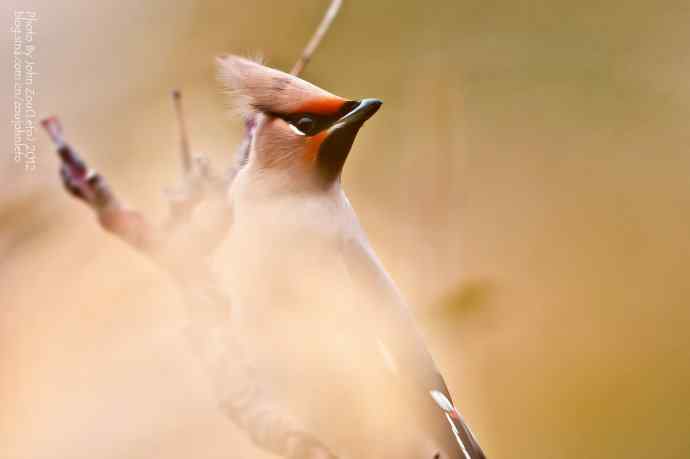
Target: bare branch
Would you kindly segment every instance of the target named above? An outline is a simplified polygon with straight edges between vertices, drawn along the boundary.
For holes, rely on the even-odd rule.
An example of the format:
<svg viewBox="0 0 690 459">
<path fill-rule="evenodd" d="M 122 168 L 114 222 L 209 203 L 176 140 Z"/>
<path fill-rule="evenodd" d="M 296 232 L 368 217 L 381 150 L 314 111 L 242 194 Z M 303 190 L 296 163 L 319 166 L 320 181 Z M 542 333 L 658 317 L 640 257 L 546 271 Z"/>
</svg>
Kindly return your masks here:
<svg viewBox="0 0 690 459">
<path fill-rule="evenodd" d="M 179 90 L 173 90 L 172 95 L 178 123 L 180 142 L 180 149 L 183 171 L 181 179 L 175 186 L 164 191 L 170 206 L 170 213 L 164 228 L 168 236 L 173 236 L 173 232 L 179 237 L 173 238 L 169 237 L 171 244 L 183 244 L 190 250 L 199 252 L 188 255 L 199 257 L 201 253 L 208 254 L 223 240 L 231 224 L 231 215 L 226 194 L 228 184 L 228 180 L 215 174 L 207 157 L 202 154 L 191 155 L 185 117 L 182 104 L 182 96 Z M 200 215 L 191 216 L 203 201 L 206 205 L 203 224 L 199 224 Z"/>
<path fill-rule="evenodd" d="M 330 5 L 311 39 L 307 44 L 298 60 L 294 65 L 290 73 L 296 76 L 299 76 L 311 59 L 313 54 L 316 50 L 340 10 L 342 4 L 342 0 L 332 0 Z"/>
<path fill-rule="evenodd" d="M 221 408 L 237 426 L 247 431 L 258 446 L 288 459 L 335 459 L 330 450 L 306 430 L 281 406 L 273 402 L 254 373 L 250 359 L 233 327 L 230 314 L 233 305 L 208 265 L 206 257 L 217 245 L 233 222 L 224 195 L 238 170 L 246 163 L 249 147 L 255 126 L 255 118 L 245 119 L 245 138 L 238 148 L 235 163 L 226 178 L 214 176 L 206 157 L 192 157 L 180 92 L 175 90 L 172 95 L 178 125 L 183 176 L 180 184 L 168 193 L 172 213 L 164 227 L 155 228 L 137 212 L 128 209 L 116 196 L 104 178 L 90 167 L 65 140 L 58 119 L 54 117 L 43 120 L 43 125 L 56 146 L 61 161 L 60 172 L 63 184 L 70 194 L 86 203 L 96 214 L 101 226 L 153 260 L 174 278 L 187 305 L 190 318 L 187 334 L 193 351 L 201 358 L 215 383 Z M 342 0 L 332 0 L 322 20 L 291 71 L 292 75 L 299 75 L 307 65 L 341 8 Z M 202 200 L 217 204 L 210 207 L 219 217 L 195 227 L 190 216 Z"/>
</svg>

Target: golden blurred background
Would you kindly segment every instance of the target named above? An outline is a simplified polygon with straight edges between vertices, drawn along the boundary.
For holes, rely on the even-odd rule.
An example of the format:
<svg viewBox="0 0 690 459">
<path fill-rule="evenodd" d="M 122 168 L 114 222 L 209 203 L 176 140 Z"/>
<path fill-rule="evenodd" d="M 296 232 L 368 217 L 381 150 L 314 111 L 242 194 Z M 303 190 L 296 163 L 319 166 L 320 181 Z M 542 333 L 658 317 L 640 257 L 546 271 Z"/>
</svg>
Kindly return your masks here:
<svg viewBox="0 0 690 459">
<path fill-rule="evenodd" d="M 690 458 L 690 4 L 686 2 L 487 2 L 475 0 L 345 2 L 343 10 L 303 76 L 340 96 L 383 98 L 385 107 L 362 129 L 345 169 L 344 184 L 378 252 L 411 303 L 459 405 L 490 458 Z M 0 161 L 0 458 L 193 458 L 264 457 L 217 411 L 205 373 L 186 347 L 181 331 L 186 313 L 172 282 L 148 261 L 101 231 L 89 210 L 64 194 L 57 176 L 57 160 L 43 133 L 39 133 L 37 169 L 29 173 L 11 159 L 11 64 L 0 77 L 8 110 L 0 129 L 7 152 Z M 11 0 L 2 4 L 2 22 L 9 31 L 14 10 L 37 11 L 36 103 L 40 116 L 59 114 L 69 139 L 131 204 L 157 218 L 166 214 L 161 191 L 179 177 L 175 122 L 169 98 L 170 88 L 183 90 L 193 150 L 210 154 L 216 165 L 226 166 L 241 135 L 241 123 L 229 115 L 215 79 L 213 56 L 227 52 L 264 55 L 269 65 L 289 70 L 326 8 L 328 1 L 101 1 Z M 11 62 L 9 41 L 2 54 Z"/>
</svg>

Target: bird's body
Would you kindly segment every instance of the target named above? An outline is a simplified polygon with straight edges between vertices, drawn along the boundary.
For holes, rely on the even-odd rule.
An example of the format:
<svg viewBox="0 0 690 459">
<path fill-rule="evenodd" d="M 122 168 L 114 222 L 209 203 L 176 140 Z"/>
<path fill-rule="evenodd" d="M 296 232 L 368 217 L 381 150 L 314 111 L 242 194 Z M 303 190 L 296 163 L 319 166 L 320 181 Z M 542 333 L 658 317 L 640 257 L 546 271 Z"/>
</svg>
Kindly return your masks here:
<svg viewBox="0 0 690 459">
<path fill-rule="evenodd" d="M 470 432 L 461 424 L 459 434 L 453 434 L 448 418 L 429 394 L 435 390 L 451 398 L 402 297 L 373 251 L 341 186 L 340 170 L 359 126 L 381 105 L 369 101 L 349 102 L 317 88 L 309 100 L 311 85 L 292 77 L 301 93 L 295 92 L 300 107 L 310 107 L 307 113 L 322 110 L 333 119 L 320 132 L 311 126 L 322 121 L 317 117 L 308 127 L 314 134 L 301 132 L 305 125 L 300 109 L 265 107 L 266 102 L 249 103 L 261 107 L 248 160 L 236 176 L 230 192 L 234 221 L 227 245 L 233 260 L 229 275 L 235 310 L 233 323 L 240 327 L 259 379 L 263 381 L 271 401 L 299 419 L 303 426 L 342 458 L 434 458 L 479 459 L 484 457 Z M 271 87 L 284 98 L 290 90 L 288 75 L 233 56 L 225 61 L 232 89 L 244 91 L 243 97 L 253 97 L 250 91 L 260 87 L 259 98 Z M 290 110 L 299 114 L 294 122 Z M 263 87 L 255 82 L 264 77 Z"/>
</svg>

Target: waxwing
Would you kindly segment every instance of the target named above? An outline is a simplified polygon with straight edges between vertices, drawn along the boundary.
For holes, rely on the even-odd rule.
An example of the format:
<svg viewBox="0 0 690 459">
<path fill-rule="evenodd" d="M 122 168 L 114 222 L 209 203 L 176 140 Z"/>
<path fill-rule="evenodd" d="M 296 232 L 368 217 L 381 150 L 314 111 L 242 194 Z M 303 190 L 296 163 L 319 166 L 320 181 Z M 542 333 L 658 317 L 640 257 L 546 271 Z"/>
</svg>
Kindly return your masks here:
<svg viewBox="0 0 690 459">
<path fill-rule="evenodd" d="M 235 110 L 252 123 L 248 149 L 229 192 L 234 222 L 225 250 L 233 256 L 216 261 L 226 272 L 235 307 L 233 315 L 245 339 L 259 378 L 265 383 L 271 401 L 292 414 L 340 458 L 480 459 L 485 457 L 474 435 L 456 409 L 444 381 L 426 347 L 409 308 L 373 250 L 341 186 L 341 171 L 360 127 L 383 105 L 378 99 L 351 100 L 339 97 L 299 78 L 242 57 L 225 56 L 218 59 L 220 81 L 228 91 Z"/>
</svg>

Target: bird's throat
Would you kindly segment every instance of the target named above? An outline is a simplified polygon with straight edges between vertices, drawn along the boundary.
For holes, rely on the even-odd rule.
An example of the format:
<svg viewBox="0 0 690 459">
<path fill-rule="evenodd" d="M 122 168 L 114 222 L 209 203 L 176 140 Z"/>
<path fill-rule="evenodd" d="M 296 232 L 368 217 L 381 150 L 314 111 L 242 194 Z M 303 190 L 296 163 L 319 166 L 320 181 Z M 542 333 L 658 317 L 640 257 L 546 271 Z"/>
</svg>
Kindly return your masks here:
<svg viewBox="0 0 690 459">
<path fill-rule="evenodd" d="M 318 171 L 322 180 L 328 185 L 338 179 L 341 173 L 345 162 L 353 144 L 355 138 L 362 124 L 363 123 L 358 123 L 345 126 L 333 132 L 321 143 L 316 163 Z"/>
</svg>

